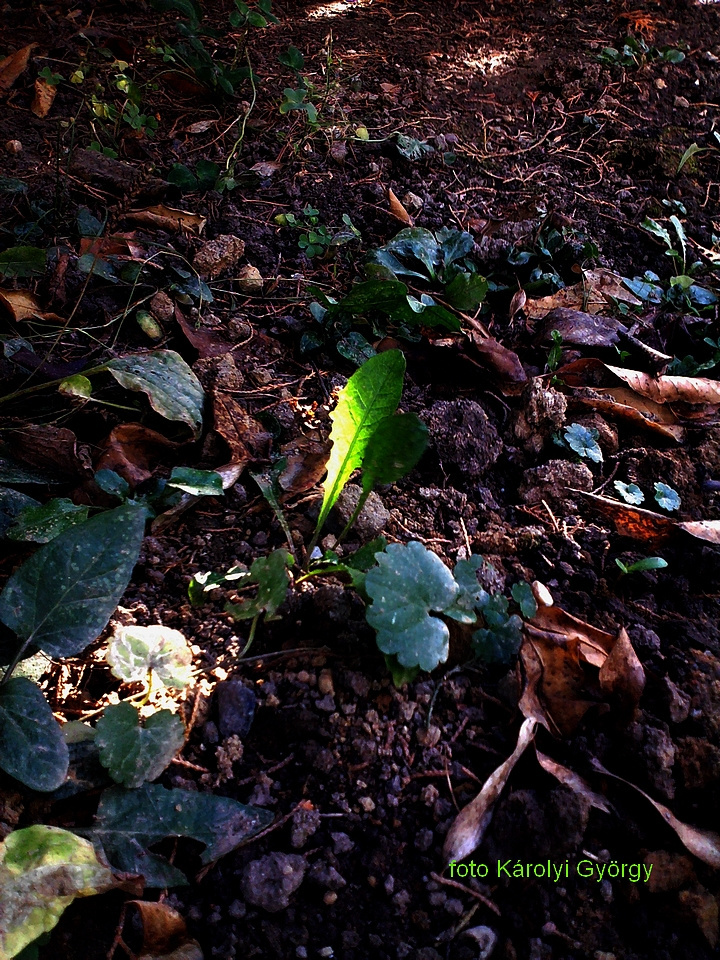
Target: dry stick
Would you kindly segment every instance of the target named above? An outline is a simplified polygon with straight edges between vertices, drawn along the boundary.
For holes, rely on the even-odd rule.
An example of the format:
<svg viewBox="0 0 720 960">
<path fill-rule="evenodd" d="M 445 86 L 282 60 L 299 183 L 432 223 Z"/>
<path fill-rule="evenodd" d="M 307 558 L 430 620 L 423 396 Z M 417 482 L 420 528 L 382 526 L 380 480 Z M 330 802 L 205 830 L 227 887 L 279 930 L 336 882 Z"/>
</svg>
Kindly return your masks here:
<svg viewBox="0 0 720 960">
<path fill-rule="evenodd" d="M 433 871 L 430 875 L 435 882 L 457 889 L 471 896 L 479 901 L 498 916 L 501 916 L 501 912 L 498 906 L 491 900 L 473 889 L 458 882 L 441 876 Z"/>
</svg>

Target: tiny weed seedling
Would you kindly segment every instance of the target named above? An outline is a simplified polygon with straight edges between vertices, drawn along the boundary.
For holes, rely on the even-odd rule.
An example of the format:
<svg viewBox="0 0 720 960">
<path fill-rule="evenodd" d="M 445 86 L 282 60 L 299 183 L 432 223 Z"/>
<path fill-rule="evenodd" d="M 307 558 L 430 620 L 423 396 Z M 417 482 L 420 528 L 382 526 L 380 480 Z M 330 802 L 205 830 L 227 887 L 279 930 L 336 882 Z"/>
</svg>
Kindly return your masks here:
<svg viewBox="0 0 720 960">
<path fill-rule="evenodd" d="M 551 330 L 551 345 L 548 353 L 547 364 L 547 368 L 548 372 L 553 373 L 556 371 L 560 363 L 562 355 L 562 349 L 563 339 L 558 329 Z"/>
<path fill-rule="evenodd" d="M 556 436 L 556 440 L 561 446 L 565 446 L 581 457 L 599 463 L 603 461 L 603 454 L 598 442 L 599 435 L 597 429 L 589 429 L 578 423 L 573 423 L 566 427 L 561 437 Z"/>
<path fill-rule="evenodd" d="M 318 209 L 307 203 L 300 215 L 290 214 L 279 214 L 274 219 L 277 226 L 293 228 L 301 232 L 298 241 L 298 248 L 310 258 L 328 256 L 333 250 L 354 240 L 360 239 L 360 232 L 353 224 L 348 214 L 343 214 L 342 219 L 344 227 L 334 232 L 320 222 Z"/>
<path fill-rule="evenodd" d="M 621 572 L 622 576 L 634 573 L 638 573 L 666 568 L 668 564 L 662 557 L 645 557 L 627 565 L 618 558 L 615 558 L 615 562 Z"/>
<path fill-rule="evenodd" d="M 638 68 L 653 60 L 657 60 L 676 65 L 685 59 L 685 54 L 679 49 L 669 46 L 657 47 L 648 45 L 642 37 L 627 36 L 621 48 L 605 47 L 598 56 L 598 60 L 610 66 L 631 67 Z"/>
<path fill-rule="evenodd" d="M 667 484 L 657 481 L 654 485 L 654 499 L 661 508 L 669 512 L 678 510 L 681 504 L 681 500 L 676 490 Z M 637 506 L 644 502 L 645 496 L 637 484 L 633 483 L 628 484 L 621 481 L 614 481 L 614 487 L 622 499 L 628 504 Z"/>
</svg>

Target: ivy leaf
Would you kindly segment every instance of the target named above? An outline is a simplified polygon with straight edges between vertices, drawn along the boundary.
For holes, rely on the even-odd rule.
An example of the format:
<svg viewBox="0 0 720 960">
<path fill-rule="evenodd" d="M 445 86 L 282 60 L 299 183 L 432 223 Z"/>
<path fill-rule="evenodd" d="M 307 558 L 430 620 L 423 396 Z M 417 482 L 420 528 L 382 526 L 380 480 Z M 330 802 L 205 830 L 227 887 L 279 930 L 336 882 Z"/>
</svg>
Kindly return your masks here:
<svg viewBox="0 0 720 960">
<path fill-rule="evenodd" d="M 39 687 L 26 677 L 13 677 L 0 687 L 0 768 L 33 790 L 47 792 L 57 789 L 64 781 L 68 771 L 69 755 L 61 728 L 54 717 L 50 707 Z"/>
<path fill-rule="evenodd" d="M 353 471 L 361 466 L 370 440 L 380 423 L 395 412 L 401 396 L 405 366 L 404 355 L 398 350 L 391 350 L 370 358 L 353 374 L 340 394 L 337 405 L 331 415 L 332 425 L 331 435 L 332 447 L 328 463 L 323 502 L 315 531 L 322 528 L 331 510 Z"/>
<path fill-rule="evenodd" d="M 184 467 L 174 467 L 166 486 L 178 489 L 195 496 L 222 496 L 224 493 L 222 477 L 216 472 Z"/>
<path fill-rule="evenodd" d="M 70 499 L 56 498 L 44 504 L 25 508 L 17 517 L 13 525 L 7 532 L 7 538 L 16 541 L 46 543 L 74 525 L 87 520 L 89 507 L 74 504 Z"/>
<path fill-rule="evenodd" d="M 489 595 L 478 582 L 477 573 L 483 566 L 485 562 L 482 556 L 472 555 L 469 559 L 458 561 L 453 572 L 454 577 L 459 587 L 459 592 L 453 604 L 444 611 L 445 615 L 459 622 L 468 624 L 477 622 L 476 606 L 481 605 Z"/>
<path fill-rule="evenodd" d="M 146 887 L 154 888 L 187 884 L 187 877 L 162 857 L 149 851 L 149 847 L 168 837 L 190 837 L 206 845 L 201 859 L 205 865 L 228 853 L 269 825 L 273 819 L 273 813 L 261 808 L 245 805 L 226 797 L 177 789 L 167 789 L 159 785 L 145 783 L 140 789 L 132 790 L 114 787 L 104 791 L 97 812 L 95 825 L 89 835 L 101 844 L 111 864 L 124 872 L 145 876 Z"/>
<path fill-rule="evenodd" d="M 149 353 L 111 360 L 106 366 L 108 370 L 119 383 L 128 390 L 145 392 L 153 409 L 168 420 L 182 422 L 188 425 L 196 437 L 200 435 L 203 421 L 202 414 L 204 399 L 204 393 L 198 378 L 178 353 L 170 350 L 158 350 Z"/>
<path fill-rule="evenodd" d="M 104 493 L 122 500 L 126 500 L 130 495 L 130 487 L 127 481 L 114 471 L 107 468 L 103 468 L 95 473 L 94 480 L 97 485 Z"/>
<path fill-rule="evenodd" d="M 441 245 L 441 255 L 445 268 L 449 267 L 453 263 L 458 260 L 469 255 L 474 249 L 475 242 L 472 236 L 469 232 L 443 227 L 437 231 L 436 236 Z"/>
<path fill-rule="evenodd" d="M 511 591 L 511 595 L 520 608 L 521 613 L 524 618 L 529 619 L 533 618 L 537 612 L 537 603 L 531 587 L 526 581 L 520 581 L 512 586 Z"/>
<path fill-rule="evenodd" d="M 590 430 L 578 423 L 573 423 L 565 429 L 564 434 L 565 441 L 572 450 L 580 456 L 591 460 L 598 463 L 603 461 L 603 456 L 602 451 L 597 441 L 598 435 L 597 430 Z"/>
<path fill-rule="evenodd" d="M 445 288 L 445 296 L 449 303 L 458 310 L 469 311 L 476 309 L 484 300 L 489 290 L 488 282 L 483 276 L 460 271 Z"/>
<path fill-rule="evenodd" d="M 138 710 L 129 703 L 120 703 L 106 708 L 96 727 L 96 742 L 99 748 L 101 762 L 115 782 L 129 788 L 140 787 L 143 782 L 155 780 L 166 768 L 185 742 L 184 726 L 180 718 L 169 710 L 161 710 L 155 713 L 142 726 Z"/>
<path fill-rule="evenodd" d="M 622 498 L 628 503 L 632 505 L 638 505 L 642 503 L 645 498 L 641 489 L 634 483 L 627 484 L 621 481 L 614 481 L 614 487 Z"/>
<path fill-rule="evenodd" d="M 286 597 L 289 584 L 288 565 L 292 564 L 294 557 L 283 548 L 273 551 L 269 556 L 256 559 L 251 566 L 249 573 L 249 582 L 259 584 L 256 598 L 237 604 L 227 604 L 225 608 L 236 620 L 251 619 L 265 611 L 265 619 L 273 619 Z"/>
<path fill-rule="evenodd" d="M 13 524 L 16 518 L 29 507 L 40 506 L 39 502 L 33 498 L 21 492 L 8 487 L 4 487 L 0 486 L 0 536 L 5 536 L 6 532 Z"/>
<path fill-rule="evenodd" d="M 435 267 L 440 262 L 441 248 L 432 232 L 423 228 L 410 227 L 402 230 L 388 243 L 382 249 L 398 257 L 412 258 L 420 262 L 425 266 L 429 279 L 435 279 Z"/>
<path fill-rule="evenodd" d="M 10 576 L 0 597 L 0 619 L 27 643 L 28 652 L 36 646 L 52 657 L 74 656 L 95 640 L 108 621 L 125 591 L 138 556 L 144 533 L 146 511 L 144 507 L 127 504 L 105 512 L 72 527 L 41 548 Z"/>
<path fill-rule="evenodd" d="M 67 906 L 77 897 L 99 894 L 119 885 L 108 865 L 100 860 L 91 843 L 69 831 L 53 826 L 37 824 L 10 833 L 0 846 L 0 888 L 2 895 L 0 906 L 0 957 L 4 960 L 18 955 L 44 933 L 53 929 Z"/>
<path fill-rule="evenodd" d="M 114 675 L 119 679 L 127 683 L 146 681 L 151 672 L 164 686 L 182 689 L 187 686 L 191 678 L 192 653 L 182 632 L 160 625 L 143 626 L 133 625 L 118 628 L 109 642 L 106 657 Z"/>
<path fill-rule="evenodd" d="M 482 613 L 486 626 L 475 631 L 472 638 L 475 652 L 479 659 L 489 663 L 497 662 L 506 664 L 518 651 L 522 641 L 522 620 L 516 615 L 509 615 L 508 599 L 499 593 L 488 597 L 487 601 L 482 607 Z"/>
<path fill-rule="evenodd" d="M 0 275 L 9 278 L 23 278 L 42 275 L 45 271 L 47 253 L 44 249 L 31 246 L 16 246 L 7 249 L 0 254 Z"/>
<path fill-rule="evenodd" d="M 381 421 L 370 438 L 362 462 L 362 476 L 363 491 L 370 492 L 377 484 L 391 484 L 403 477 L 416 465 L 427 446 L 428 429 L 415 413 L 392 415 Z"/>
<path fill-rule="evenodd" d="M 655 500 L 661 508 L 670 511 L 678 510 L 681 504 L 681 500 L 676 490 L 668 485 L 657 481 L 654 485 L 655 491 Z"/>
<path fill-rule="evenodd" d="M 449 570 L 439 558 L 417 541 L 406 544 L 390 544 L 385 553 L 377 555 L 378 565 L 366 573 L 365 588 L 373 602 L 367 611 L 367 622 L 376 629 L 378 646 L 383 653 L 396 654 L 400 664 L 405 667 L 418 667 L 429 671 L 448 658 L 449 632 L 445 623 L 437 617 L 431 615 L 431 611 L 442 612 L 451 606 L 459 592 L 459 587 Z"/>
</svg>

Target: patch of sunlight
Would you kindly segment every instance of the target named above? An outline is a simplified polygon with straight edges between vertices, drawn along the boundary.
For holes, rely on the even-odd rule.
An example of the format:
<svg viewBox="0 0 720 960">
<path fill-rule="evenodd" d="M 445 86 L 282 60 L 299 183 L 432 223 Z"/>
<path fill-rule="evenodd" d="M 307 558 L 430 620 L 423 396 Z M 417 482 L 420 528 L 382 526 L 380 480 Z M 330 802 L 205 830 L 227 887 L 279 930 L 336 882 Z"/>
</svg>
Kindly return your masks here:
<svg viewBox="0 0 720 960">
<path fill-rule="evenodd" d="M 307 13 L 307 19 L 324 19 L 333 18 L 342 15 L 350 10 L 363 8 L 371 5 L 375 0 L 333 0 L 333 2 L 325 3 L 315 7 Z"/>
<path fill-rule="evenodd" d="M 474 56 L 468 57 L 463 59 L 462 63 L 466 66 L 484 75 L 494 73 L 501 67 L 515 61 L 515 55 L 507 51 L 492 51 L 484 52 L 478 51 Z"/>
</svg>

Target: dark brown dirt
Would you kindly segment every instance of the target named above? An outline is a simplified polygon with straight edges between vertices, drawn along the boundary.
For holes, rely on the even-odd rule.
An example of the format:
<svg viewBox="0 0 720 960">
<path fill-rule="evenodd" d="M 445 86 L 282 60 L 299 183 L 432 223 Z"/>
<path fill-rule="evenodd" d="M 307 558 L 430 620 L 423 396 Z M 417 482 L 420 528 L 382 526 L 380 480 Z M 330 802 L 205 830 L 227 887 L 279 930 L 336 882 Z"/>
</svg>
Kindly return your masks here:
<svg viewBox="0 0 720 960">
<path fill-rule="evenodd" d="M 499 587 L 537 578 L 550 588 L 559 606 L 607 631 L 625 627 L 648 675 L 644 697 L 629 724 L 592 709 L 575 737 L 562 742 L 539 732 L 538 747 L 591 781 L 614 804 L 615 816 L 600 812 L 540 770 L 531 751 L 518 763 L 476 861 L 655 863 L 655 882 L 491 878 L 456 888 L 440 883 L 442 841 L 455 816 L 515 746 L 520 719 L 517 669 L 468 665 L 463 650 L 450 652 L 455 672 L 424 676 L 400 691 L 392 687 L 358 596 L 336 581 L 299 583 L 278 621 L 262 626 L 248 658 L 238 661 L 247 633 L 216 605 L 194 610 L 185 597 L 192 573 L 251 561 L 286 542 L 278 524 L 247 472 L 224 498 L 207 500 L 147 540 L 118 617 L 180 629 L 193 643 L 199 682 L 185 706 L 196 708 L 190 740 L 161 782 L 259 804 L 278 814 L 279 829 L 223 858 L 198 881 L 168 894 L 207 957 L 469 960 L 488 955 L 463 930 L 485 925 L 497 934 L 496 960 L 702 960 L 718 955 L 718 873 L 689 854 L 659 815 L 631 789 L 595 773 L 592 760 L 633 782 L 687 823 L 714 829 L 720 800 L 720 559 L 716 547 L 686 538 L 660 547 L 668 569 L 621 577 L 614 559 L 630 562 L 657 549 L 626 539 L 566 486 L 595 488 L 614 476 L 650 489 L 657 479 L 679 490 L 682 519 L 718 519 L 718 427 L 690 425 L 683 448 L 615 423 L 603 466 L 576 467 L 551 439 L 564 411 L 528 418 L 529 396 L 504 395 L 493 377 L 426 330 L 421 342 L 401 342 L 409 363 L 402 409 L 420 412 L 431 430 L 431 448 L 411 476 L 379 494 L 391 517 L 382 530 L 389 540 L 421 540 L 451 563 L 472 549 L 496 565 Z M 333 393 L 353 370 L 329 342 L 311 354 L 302 352 L 302 336 L 321 332 L 308 311 L 307 280 L 336 295 L 349 288 L 368 249 L 388 241 L 402 225 L 387 213 L 386 188 L 414 209 L 417 226 L 468 228 L 484 272 L 506 284 L 482 318 L 494 336 L 518 353 L 530 377 L 544 372 L 548 351 L 521 316 L 509 322 L 506 308 L 521 276 L 506 264 L 512 247 L 531 249 L 543 225 L 564 228 L 573 241 L 556 266 L 567 282 L 578 275 L 584 238 L 598 245 L 600 263 L 630 278 L 654 269 L 667 284 L 672 265 L 639 222 L 678 211 L 692 240 L 709 249 L 717 242 L 720 153 L 712 136 L 720 108 L 719 6 L 709 3 L 597 3 L 373 2 L 283 5 L 278 25 L 252 38 L 248 50 L 259 84 L 236 159 L 236 191 L 180 194 L 159 185 L 172 163 L 226 162 L 253 94 L 246 81 L 233 101 L 180 78 L 146 50 L 151 39 L 175 44 L 174 14 L 158 15 L 141 2 L 28 5 L 12 0 L 4 4 L 0 54 L 37 42 L 29 70 L 0 105 L 1 141 L 20 140 L 22 152 L 3 155 L 1 174 L 27 183 L 27 195 L 0 195 L 0 247 L 26 242 L 56 248 L 46 276 L 31 282 L 44 309 L 73 320 L 68 327 L 6 324 L 5 337 L 26 337 L 43 357 L 60 332 L 51 378 L 151 344 L 125 312 L 130 286 L 87 280 L 75 267 L 77 210 L 82 206 L 152 254 L 169 249 L 192 261 L 198 237 L 140 227 L 125 216 L 159 199 L 207 217 L 204 239 L 236 234 L 265 280 L 263 296 L 249 297 L 227 275 L 213 284 L 216 300 L 204 309 L 205 346 L 230 343 L 233 355 L 199 357 L 170 316 L 159 344 L 181 351 L 207 387 L 229 393 L 267 428 L 274 452 L 301 437 L 325 439 Z M 88 85 L 63 83 L 47 119 L 31 114 L 32 80 L 46 64 L 66 78 L 84 61 L 112 94 L 103 47 L 134 66 L 147 88 L 142 108 L 160 122 L 153 140 L 123 127 L 113 141 L 124 170 L 72 172 L 72 155 L 108 129 L 88 112 Z M 122 901 L 117 895 L 74 903 L 39 956 L 96 960 L 109 956 Z M 6 408 L 5 437 L 31 423 L 69 426 L 94 465 L 119 414 L 110 407 L 76 410 L 41 395 Z M 333 230 L 347 212 L 363 237 L 326 260 L 309 260 L 273 218 L 310 204 Z M 259 705 L 240 760 L 229 766 L 213 688 L 230 674 L 254 690 Z M 642 332 L 650 347 L 681 358 L 720 333 L 717 313 L 699 319 L 662 307 Z M 91 821 L 94 798 L 54 804 L 25 797 L 5 779 L 0 790 L 0 821 L 9 828 L 40 821 L 83 826 Z M 248 893 L 250 865 L 269 853 L 304 859 L 305 878 L 276 913 Z M 281 92 L 294 78 L 276 59 L 291 42 L 303 51 L 320 108 L 320 129 L 310 131 L 302 113 L 278 114 Z M 619 46 L 628 29 L 657 47 L 683 45 L 685 61 L 610 68 L 596 58 L 603 46 Z M 77 685 L 73 719 L 105 702 L 114 682 L 98 664 L 66 669 Z M 147 470 L 165 472 L 171 461 L 212 469 L 228 460 L 224 442 L 215 435 L 158 457 Z M 297 544 L 309 542 L 318 508 L 316 488 L 286 499 L 287 516 Z M 390 138 L 396 131 L 428 143 L 434 150 L 411 162 Z M 81 499 L 86 476 L 74 461 L 59 492 Z M 9 356 L 0 362 L 10 392 L 28 377 Z M 230 3 L 206 3 L 208 23 L 224 26 Z M 175 855 L 192 876 L 200 867 L 195 850 L 180 846 Z M 2 566 L 7 574 L 26 552 L 15 544 Z M 694 142 L 705 149 L 676 172 L 684 151 Z M 158 417 L 143 423 L 181 441 Z M 374 342 L 389 332 L 365 325 L 358 328 Z M 279 165 L 271 176 L 251 169 L 268 161 Z M 473 893 L 492 898 L 501 914 L 492 913 Z M 217 57 L 231 56 L 231 43 L 219 39 Z M 166 278 L 140 290 L 147 301 Z M 57 472 L 58 457 L 51 453 L 42 464 Z M 371 141 L 353 137 L 362 123 Z M 651 362 L 636 352 L 630 366 Z"/>
</svg>

